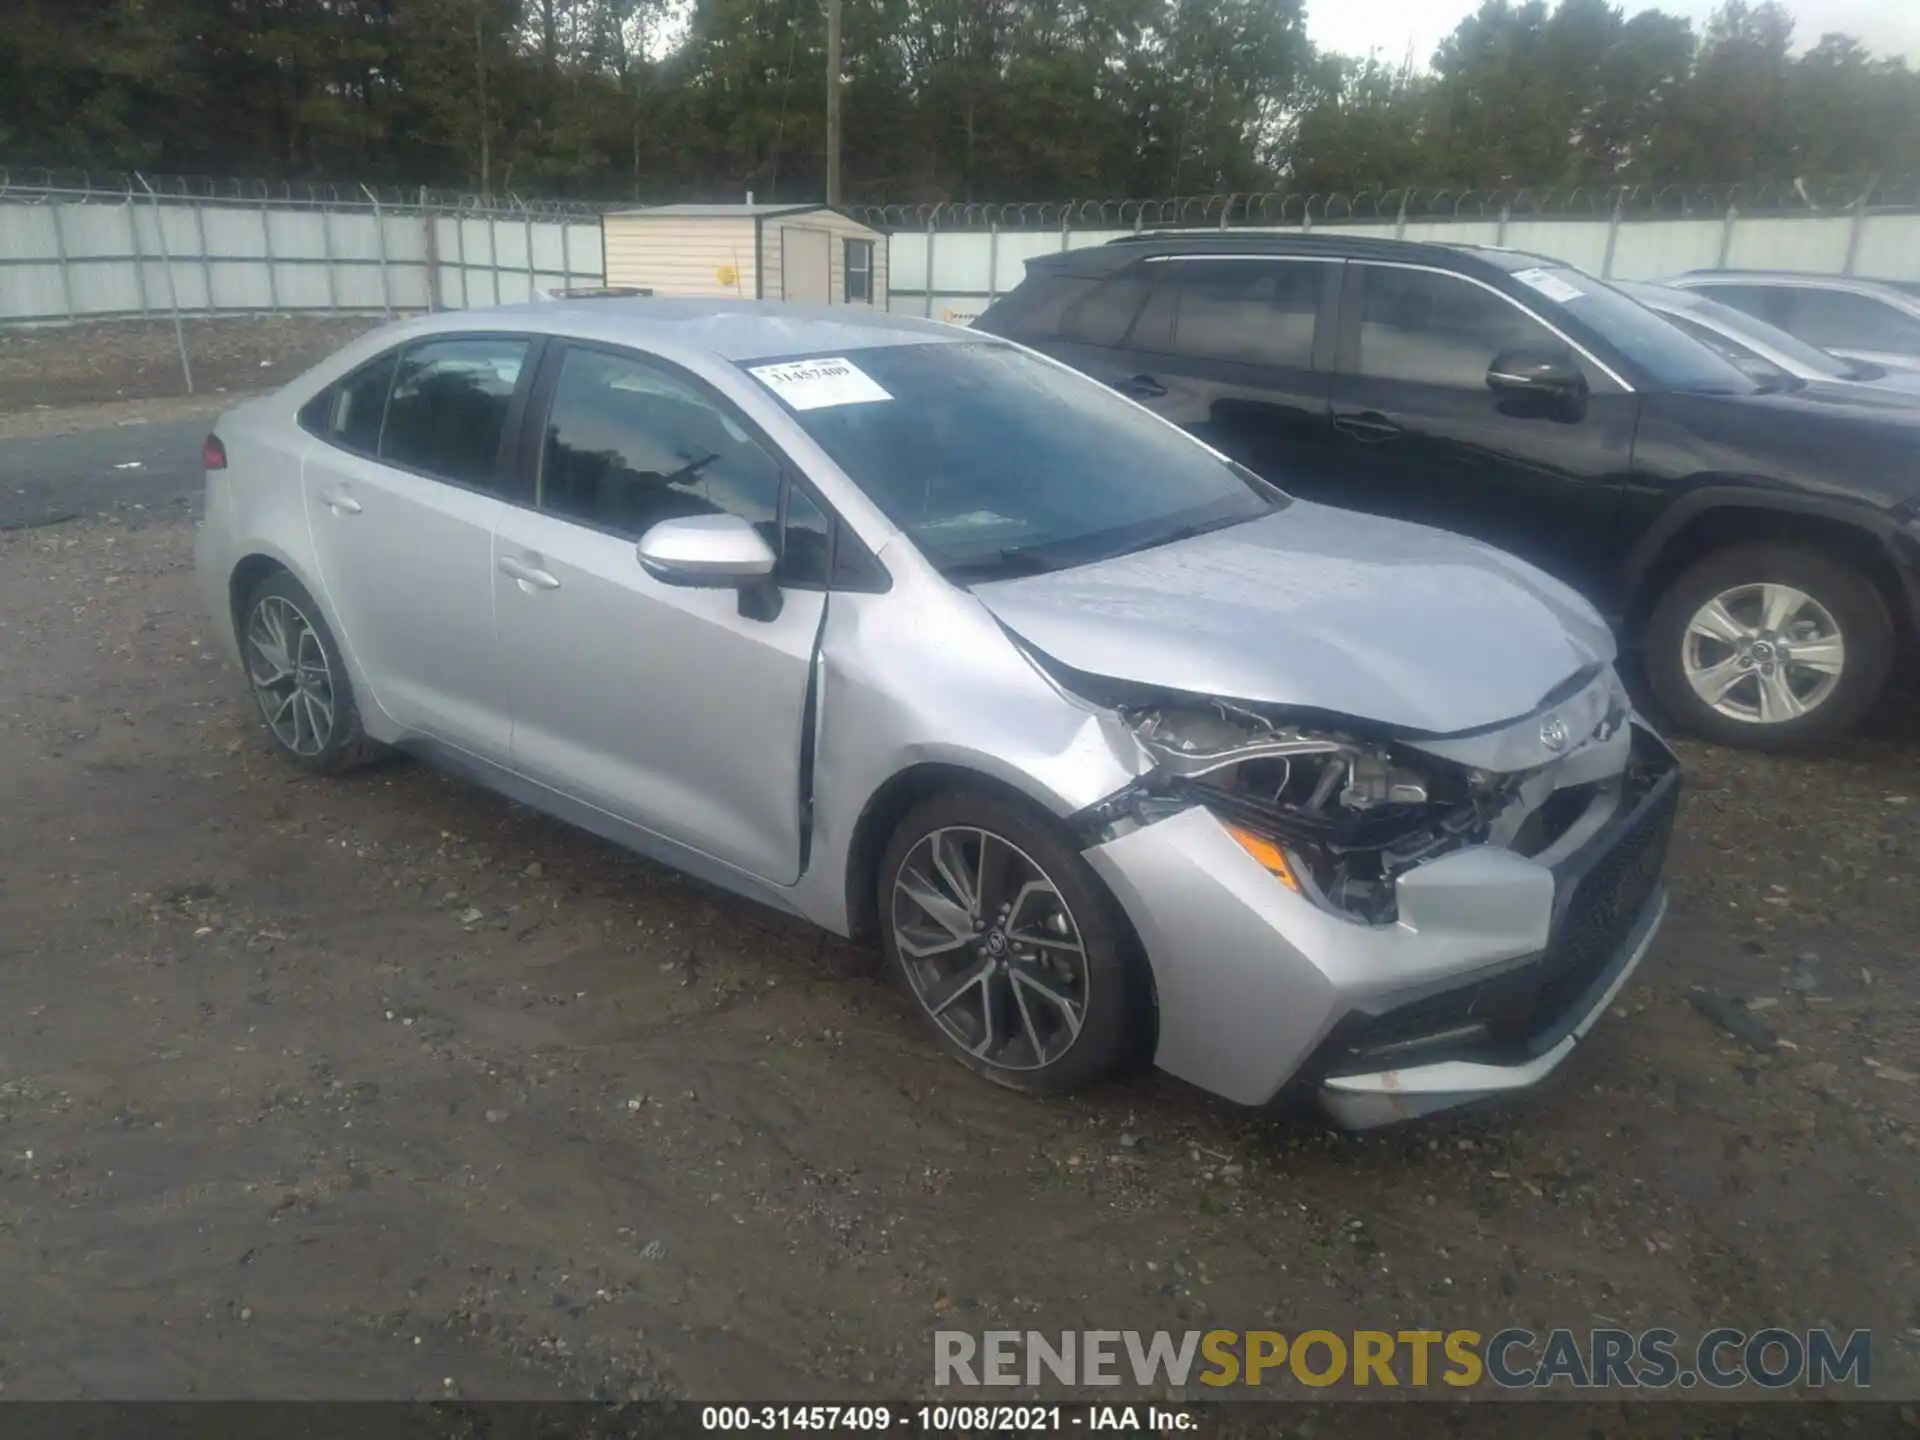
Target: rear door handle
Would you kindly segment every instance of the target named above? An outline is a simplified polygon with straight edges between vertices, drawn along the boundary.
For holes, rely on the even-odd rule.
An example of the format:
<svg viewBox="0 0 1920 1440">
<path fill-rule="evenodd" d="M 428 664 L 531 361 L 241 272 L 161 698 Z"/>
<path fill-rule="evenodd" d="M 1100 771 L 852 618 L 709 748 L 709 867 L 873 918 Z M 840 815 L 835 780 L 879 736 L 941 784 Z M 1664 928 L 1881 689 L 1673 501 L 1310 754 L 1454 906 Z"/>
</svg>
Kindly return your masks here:
<svg viewBox="0 0 1920 1440">
<path fill-rule="evenodd" d="M 1138 374 L 1115 382 L 1113 388 L 1124 395 L 1138 399 L 1147 399 L 1164 397 L 1168 393 L 1166 387 L 1153 376 L 1145 374 Z"/>
<path fill-rule="evenodd" d="M 1344 434 L 1364 442 L 1375 443 L 1393 438 L 1403 433 L 1400 428 L 1378 412 L 1369 411 L 1350 414 L 1339 414 L 1334 416 L 1332 422 L 1335 428 Z"/>
<path fill-rule="evenodd" d="M 560 588 L 560 580 L 549 572 L 510 556 L 503 555 L 498 557 L 497 564 L 500 570 L 520 583 L 530 594 L 532 590 L 554 590 Z"/>
<path fill-rule="evenodd" d="M 362 513 L 362 506 L 348 494 L 335 490 L 323 490 L 319 496 L 321 502 L 328 506 L 336 515 Z"/>
</svg>

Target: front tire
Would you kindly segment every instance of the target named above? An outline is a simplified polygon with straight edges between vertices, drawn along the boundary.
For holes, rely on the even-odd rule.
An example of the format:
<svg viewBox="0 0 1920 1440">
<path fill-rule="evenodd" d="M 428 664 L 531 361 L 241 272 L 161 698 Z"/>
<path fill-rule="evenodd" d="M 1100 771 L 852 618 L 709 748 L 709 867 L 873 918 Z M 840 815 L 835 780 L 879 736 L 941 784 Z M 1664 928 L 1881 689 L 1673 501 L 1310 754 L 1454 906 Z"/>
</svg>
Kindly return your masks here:
<svg viewBox="0 0 1920 1440">
<path fill-rule="evenodd" d="M 1648 622 L 1645 659 L 1648 681 L 1671 724 L 1707 739 L 1735 747 L 1792 751 L 1821 744 L 1849 732 L 1875 704 L 1889 679 L 1895 648 L 1895 630 L 1886 604 L 1876 585 L 1845 562 L 1812 548 L 1761 542 L 1713 553 L 1684 572 L 1660 598 Z"/>
<path fill-rule="evenodd" d="M 239 628 L 240 649 L 251 689 L 276 751 L 293 763 L 315 774 L 336 774 L 372 759 L 378 748 L 365 735 L 343 659 L 313 597 L 288 572 L 280 571 L 264 579 L 249 595 L 242 609 Z"/>
<path fill-rule="evenodd" d="M 899 824 L 883 856 L 878 887 L 880 932 L 890 966 L 916 1001 L 949 1054 L 996 1083 L 1029 1093 L 1057 1093 L 1088 1085 L 1138 1061 L 1146 1045 L 1151 1003 L 1146 963 L 1124 915 L 1082 857 L 1049 819 L 1012 800 L 958 788 L 922 801 Z"/>
</svg>

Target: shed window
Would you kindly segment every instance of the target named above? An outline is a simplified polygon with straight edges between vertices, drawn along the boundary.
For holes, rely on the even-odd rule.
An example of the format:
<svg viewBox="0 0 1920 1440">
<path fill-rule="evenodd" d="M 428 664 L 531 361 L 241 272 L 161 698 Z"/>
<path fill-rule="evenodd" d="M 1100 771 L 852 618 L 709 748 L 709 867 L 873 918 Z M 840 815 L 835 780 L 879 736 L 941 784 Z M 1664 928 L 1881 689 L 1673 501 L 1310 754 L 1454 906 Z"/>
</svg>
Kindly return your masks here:
<svg viewBox="0 0 1920 1440">
<path fill-rule="evenodd" d="M 844 241 L 845 298 L 848 303 L 873 303 L 873 241 L 864 239 L 848 239 Z"/>
</svg>

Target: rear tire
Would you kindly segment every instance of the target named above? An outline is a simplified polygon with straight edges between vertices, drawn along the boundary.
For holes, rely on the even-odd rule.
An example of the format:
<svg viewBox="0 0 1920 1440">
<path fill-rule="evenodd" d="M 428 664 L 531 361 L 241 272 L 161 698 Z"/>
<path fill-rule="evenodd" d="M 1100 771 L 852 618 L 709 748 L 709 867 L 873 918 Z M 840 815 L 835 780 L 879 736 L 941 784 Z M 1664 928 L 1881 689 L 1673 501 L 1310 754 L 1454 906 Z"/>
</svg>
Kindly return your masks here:
<svg viewBox="0 0 1920 1440">
<path fill-rule="evenodd" d="M 1784 543 L 1754 543 L 1712 553 L 1682 573 L 1659 599 L 1646 627 L 1645 648 L 1646 679 L 1673 726 L 1727 746 L 1769 750 L 1812 748 L 1846 734 L 1869 712 L 1886 687 L 1895 654 L 1895 630 L 1879 588 L 1846 562 L 1818 550 Z"/>
<path fill-rule="evenodd" d="M 286 571 L 278 571 L 257 584 L 243 605 L 237 633 L 250 687 L 276 751 L 296 765 L 315 774 L 337 774 L 373 759 L 380 748 L 366 737 L 342 656 L 312 596 Z"/>
<path fill-rule="evenodd" d="M 881 860 L 877 897 L 879 929 L 890 968 L 912 995 L 950 1055 L 996 1083 L 1027 1093 L 1057 1093 L 1087 1086 L 1141 1060 L 1150 1033 L 1151 989 L 1145 958 L 1121 909 L 1079 853 L 1049 818 L 1016 801 L 971 789 L 953 789 L 920 802 L 898 825 Z"/>
</svg>

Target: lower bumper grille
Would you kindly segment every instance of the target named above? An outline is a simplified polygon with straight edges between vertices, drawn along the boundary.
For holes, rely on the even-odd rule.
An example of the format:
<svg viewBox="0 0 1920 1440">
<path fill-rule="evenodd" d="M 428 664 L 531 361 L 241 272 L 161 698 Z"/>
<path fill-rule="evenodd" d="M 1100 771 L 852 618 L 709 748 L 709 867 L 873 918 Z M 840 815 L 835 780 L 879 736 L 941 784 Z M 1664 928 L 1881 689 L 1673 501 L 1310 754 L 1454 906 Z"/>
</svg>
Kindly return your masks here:
<svg viewBox="0 0 1920 1440">
<path fill-rule="evenodd" d="M 1620 812 L 1582 848 L 1555 868 L 1556 900 L 1548 945 L 1535 959 L 1514 969 L 1383 1012 L 1348 1017 L 1323 1044 L 1317 1075 L 1351 1074 L 1450 1059 L 1512 1064 L 1552 1048 L 1590 1009 L 1627 955 L 1627 943 L 1656 894 L 1677 816 L 1681 785 L 1677 763 L 1656 738 L 1638 735 Z"/>
<path fill-rule="evenodd" d="M 1556 912 L 1550 945 L 1543 960 L 1531 1027 L 1538 1036 L 1551 1034 L 1563 1022 L 1569 1026 L 1579 1017 L 1576 1012 L 1618 953 L 1658 885 L 1677 816 L 1680 789 L 1675 771 L 1637 806 L 1603 849 L 1589 847 L 1569 862 L 1569 873 L 1556 873 Z"/>
</svg>

